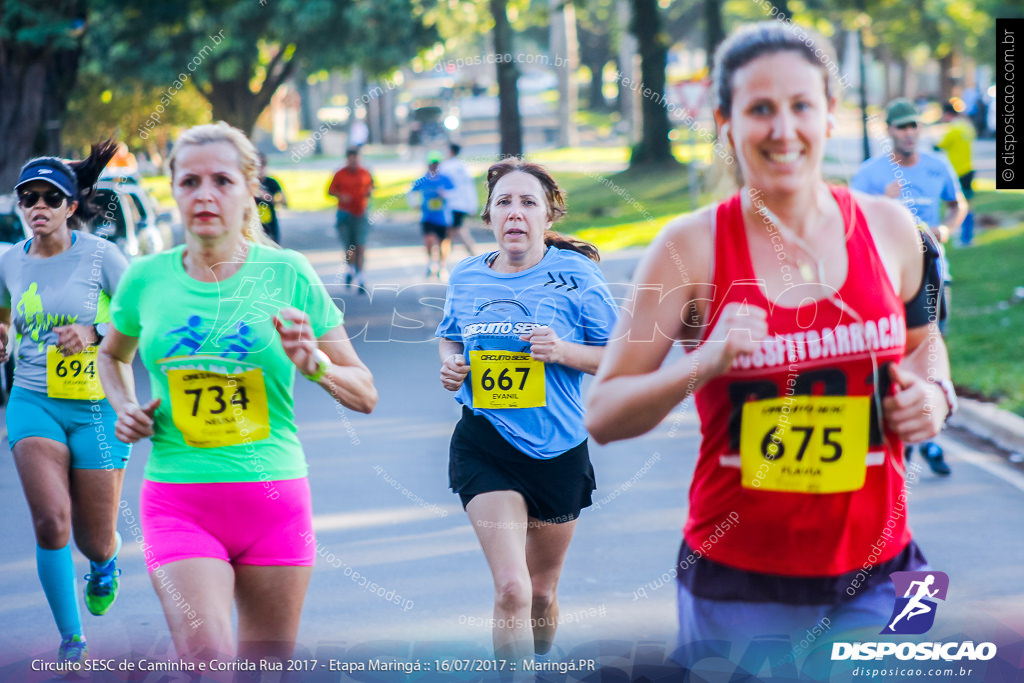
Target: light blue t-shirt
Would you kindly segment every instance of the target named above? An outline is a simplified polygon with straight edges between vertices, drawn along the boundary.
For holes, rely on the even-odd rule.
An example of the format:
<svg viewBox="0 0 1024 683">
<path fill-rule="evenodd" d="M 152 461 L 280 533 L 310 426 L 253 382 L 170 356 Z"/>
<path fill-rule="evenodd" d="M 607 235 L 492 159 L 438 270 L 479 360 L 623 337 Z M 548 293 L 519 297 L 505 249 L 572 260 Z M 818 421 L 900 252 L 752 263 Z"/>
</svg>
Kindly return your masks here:
<svg viewBox="0 0 1024 683">
<path fill-rule="evenodd" d="M 449 203 L 444 195 L 444 192 L 454 190 L 455 186 L 450 178 L 438 173 L 433 175 L 428 174 L 418 179 L 414 184 L 412 192 L 422 192 L 422 222 L 448 226 L 452 225 L 452 211 Z"/>
<path fill-rule="evenodd" d="M 560 339 L 580 344 L 606 346 L 617 316 L 617 310 L 605 279 L 595 263 L 577 252 L 549 247 L 541 261 L 530 269 L 515 273 L 499 273 L 489 267 L 488 261 L 496 252 L 464 260 L 451 273 L 442 320 L 434 334 L 464 344 L 467 363 L 473 350 L 498 350 L 529 353 L 531 345 L 519 338 L 541 324 L 551 327 Z M 533 408 L 478 409 L 473 407 L 472 372 L 454 398 L 489 420 L 508 442 L 526 454 L 539 459 L 554 457 L 582 443 L 588 437 L 584 426 L 581 393 L 583 372 L 560 364 L 544 365 L 546 389 L 546 406 Z"/>
<path fill-rule="evenodd" d="M 901 166 L 887 154 L 872 157 L 861 165 L 851 182 L 852 189 L 874 195 L 884 195 L 886 186 L 895 180 L 902 181 L 900 199 L 916 219 L 932 228 L 941 224 L 940 205 L 942 201 L 954 201 L 960 189 L 959 181 L 947 158 L 919 150 L 919 160 L 912 166 Z M 939 262 L 940 276 L 946 283 L 951 280 L 949 265 L 942 245 L 938 244 L 940 256 Z"/>
<path fill-rule="evenodd" d="M 932 154 L 926 151 L 920 151 L 918 161 L 912 166 L 901 166 L 887 154 L 876 156 L 864 162 L 854 176 L 850 184 L 853 189 L 872 195 L 884 195 L 886 186 L 895 181 L 904 181 L 901 190 L 900 199 L 916 218 L 930 227 L 941 224 L 940 209 L 942 201 L 955 201 L 960 187 L 959 181 L 948 160 L 944 157 Z"/>
</svg>

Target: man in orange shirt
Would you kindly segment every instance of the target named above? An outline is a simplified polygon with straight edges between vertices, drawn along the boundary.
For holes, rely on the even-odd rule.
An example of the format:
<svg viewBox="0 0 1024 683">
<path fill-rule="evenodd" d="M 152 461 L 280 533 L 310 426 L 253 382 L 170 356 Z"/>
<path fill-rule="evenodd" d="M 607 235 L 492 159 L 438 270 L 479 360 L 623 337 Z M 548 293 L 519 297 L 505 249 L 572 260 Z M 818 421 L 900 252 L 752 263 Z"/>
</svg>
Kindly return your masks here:
<svg viewBox="0 0 1024 683">
<path fill-rule="evenodd" d="M 346 286 L 355 281 L 362 293 L 365 289 L 365 281 L 362 274 L 366 239 L 369 231 L 369 224 L 367 210 L 371 194 L 374 188 L 374 181 L 369 171 L 359 164 L 359 149 L 354 147 L 347 150 L 347 164 L 336 173 L 328 189 L 328 194 L 336 198 L 338 202 L 336 226 L 343 245 L 346 249 L 345 257 L 348 268 L 346 276 Z"/>
</svg>

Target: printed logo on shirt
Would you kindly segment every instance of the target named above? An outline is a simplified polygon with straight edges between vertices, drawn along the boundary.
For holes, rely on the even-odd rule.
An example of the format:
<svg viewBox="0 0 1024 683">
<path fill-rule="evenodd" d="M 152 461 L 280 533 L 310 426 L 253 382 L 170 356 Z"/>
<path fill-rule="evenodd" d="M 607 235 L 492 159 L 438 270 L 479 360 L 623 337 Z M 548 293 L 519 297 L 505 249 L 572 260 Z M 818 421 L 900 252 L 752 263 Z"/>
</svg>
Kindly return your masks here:
<svg viewBox="0 0 1024 683">
<path fill-rule="evenodd" d="M 16 312 L 23 318 L 26 333 L 29 338 L 38 345 L 38 349 L 41 353 L 45 345 L 43 335 L 56 327 L 73 324 L 78 320 L 78 315 L 54 314 L 47 314 L 44 309 L 42 299 L 38 291 L 38 283 L 32 281 L 20 297 L 16 306 Z"/>
<path fill-rule="evenodd" d="M 553 274 L 550 271 L 546 273 L 549 279 L 543 286 L 551 286 L 553 285 L 556 290 L 564 288 L 566 292 L 578 289 L 579 285 L 575 277 L 570 275 L 567 280 L 566 276 L 562 273 L 558 273 L 557 276 Z"/>
<path fill-rule="evenodd" d="M 906 326 L 902 316 L 893 314 L 878 319 L 851 323 L 787 334 L 777 334 L 764 340 L 753 354 L 738 357 L 733 363 L 732 369 L 746 370 L 751 368 L 774 367 L 807 359 L 814 360 L 898 348 L 906 343 Z"/>
<path fill-rule="evenodd" d="M 259 340 L 250 325 L 243 321 L 235 321 L 230 334 L 222 334 L 217 344 L 222 349 L 213 352 L 203 348 L 213 326 L 204 322 L 200 315 L 191 315 L 185 324 L 166 333 L 164 337 L 173 343 L 164 355 L 165 359 L 180 356 L 191 356 L 201 352 L 214 354 L 224 358 L 233 358 L 237 360 L 243 360 L 251 353 Z"/>
</svg>

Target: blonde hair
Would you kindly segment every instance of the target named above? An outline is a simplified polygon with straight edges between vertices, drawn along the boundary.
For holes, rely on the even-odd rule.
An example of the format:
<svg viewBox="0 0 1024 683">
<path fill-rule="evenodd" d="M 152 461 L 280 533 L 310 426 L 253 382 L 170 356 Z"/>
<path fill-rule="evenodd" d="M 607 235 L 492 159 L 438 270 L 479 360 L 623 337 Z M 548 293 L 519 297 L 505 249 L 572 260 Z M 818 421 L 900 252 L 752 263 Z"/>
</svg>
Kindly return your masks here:
<svg viewBox="0 0 1024 683">
<path fill-rule="evenodd" d="M 188 129 L 176 140 L 168 158 L 172 182 L 175 174 L 175 160 L 184 147 L 224 142 L 233 146 L 238 154 L 239 168 L 249 189 L 249 201 L 243 221 L 242 232 L 243 238 L 251 242 L 274 248 L 280 247 L 266 235 L 260 221 L 255 196 L 261 191 L 259 178 L 260 160 L 256 148 L 243 132 L 223 121 L 219 121 L 215 123 L 199 125 Z"/>
</svg>

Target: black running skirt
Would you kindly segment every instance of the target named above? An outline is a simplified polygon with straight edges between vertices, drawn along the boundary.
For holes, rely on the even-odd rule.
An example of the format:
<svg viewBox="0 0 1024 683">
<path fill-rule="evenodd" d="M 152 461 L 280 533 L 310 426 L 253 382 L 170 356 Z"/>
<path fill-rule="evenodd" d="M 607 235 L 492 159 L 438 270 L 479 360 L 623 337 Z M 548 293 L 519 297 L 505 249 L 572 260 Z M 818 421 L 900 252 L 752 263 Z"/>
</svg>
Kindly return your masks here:
<svg viewBox="0 0 1024 683">
<path fill-rule="evenodd" d="M 590 461 L 587 440 L 551 459 L 537 459 L 523 453 L 507 442 L 486 417 L 476 415 L 463 405 L 462 418 L 455 428 L 450 446 L 449 476 L 451 489 L 460 495 L 464 509 L 474 496 L 487 492 L 511 490 L 519 492 L 525 500 L 529 516 L 548 523 L 570 522 L 578 517 L 580 510 L 593 504 L 591 494 L 596 488 L 594 471 Z"/>
</svg>

